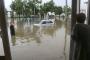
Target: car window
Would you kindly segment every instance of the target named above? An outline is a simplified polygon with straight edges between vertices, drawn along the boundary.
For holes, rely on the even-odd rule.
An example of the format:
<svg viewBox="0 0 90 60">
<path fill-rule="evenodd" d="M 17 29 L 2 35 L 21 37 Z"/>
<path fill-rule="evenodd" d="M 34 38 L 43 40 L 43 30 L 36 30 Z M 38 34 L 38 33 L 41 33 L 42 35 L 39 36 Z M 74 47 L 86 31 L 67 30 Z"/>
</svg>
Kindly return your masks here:
<svg viewBox="0 0 90 60">
<path fill-rule="evenodd" d="M 48 21 L 48 23 L 54 23 L 52 21 Z"/>
<path fill-rule="evenodd" d="M 44 21 L 43 20 L 42 24 L 46 24 L 48 22 Z"/>
<path fill-rule="evenodd" d="M 41 25 L 42 24 L 54 23 L 51 21 L 42 21 Z"/>
</svg>

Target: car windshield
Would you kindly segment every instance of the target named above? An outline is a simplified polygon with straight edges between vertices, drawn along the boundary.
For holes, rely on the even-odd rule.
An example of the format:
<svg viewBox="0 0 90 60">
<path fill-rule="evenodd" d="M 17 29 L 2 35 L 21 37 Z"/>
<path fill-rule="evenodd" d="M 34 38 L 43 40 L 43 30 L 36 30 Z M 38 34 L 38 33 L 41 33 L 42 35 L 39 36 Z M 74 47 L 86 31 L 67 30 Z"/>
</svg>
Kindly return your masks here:
<svg viewBox="0 0 90 60">
<path fill-rule="evenodd" d="M 46 24 L 53 23 L 52 21 L 42 21 L 41 25 L 42 24 Z"/>
<path fill-rule="evenodd" d="M 48 22 L 44 21 L 43 20 L 42 24 L 46 24 Z"/>
<path fill-rule="evenodd" d="M 48 21 L 48 23 L 54 23 L 52 21 Z"/>
</svg>

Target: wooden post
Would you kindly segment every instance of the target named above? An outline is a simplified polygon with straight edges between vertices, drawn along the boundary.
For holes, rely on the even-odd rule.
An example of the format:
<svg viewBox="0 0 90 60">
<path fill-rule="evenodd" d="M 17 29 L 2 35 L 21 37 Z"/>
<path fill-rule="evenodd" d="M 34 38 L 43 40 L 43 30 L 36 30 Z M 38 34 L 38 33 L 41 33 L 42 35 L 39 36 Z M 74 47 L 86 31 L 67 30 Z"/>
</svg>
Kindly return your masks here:
<svg viewBox="0 0 90 60">
<path fill-rule="evenodd" d="M 72 8 L 71 21 L 71 33 L 73 28 L 73 27 L 76 23 L 76 19 L 77 9 L 77 0 L 72 0 Z M 73 49 L 74 51 L 73 47 L 74 49 L 73 40 L 71 38 L 70 45 L 70 49 L 69 60 L 73 60 Z"/>
<path fill-rule="evenodd" d="M 90 0 L 88 0 L 88 11 L 87 15 L 88 25 L 90 25 Z"/>
<path fill-rule="evenodd" d="M 5 13 L 4 0 L 0 0 L 0 24 L 2 32 L 2 36 L 3 44 L 4 48 L 5 60 L 11 60 L 11 58 L 10 47 L 9 42 L 7 29 L 6 18 L 5 20 L 6 16 L 5 18 Z"/>
</svg>

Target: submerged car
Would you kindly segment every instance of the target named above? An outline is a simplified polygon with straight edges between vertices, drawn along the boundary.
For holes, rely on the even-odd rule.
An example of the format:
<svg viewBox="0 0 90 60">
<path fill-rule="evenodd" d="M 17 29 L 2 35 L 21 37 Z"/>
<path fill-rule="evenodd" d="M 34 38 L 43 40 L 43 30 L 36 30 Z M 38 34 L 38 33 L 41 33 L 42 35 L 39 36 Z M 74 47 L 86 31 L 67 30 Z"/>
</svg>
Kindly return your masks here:
<svg viewBox="0 0 90 60">
<path fill-rule="evenodd" d="M 54 20 L 40 20 L 42 21 L 38 24 L 34 24 L 34 26 L 47 26 L 54 25 L 55 21 L 54 23 Z"/>
</svg>

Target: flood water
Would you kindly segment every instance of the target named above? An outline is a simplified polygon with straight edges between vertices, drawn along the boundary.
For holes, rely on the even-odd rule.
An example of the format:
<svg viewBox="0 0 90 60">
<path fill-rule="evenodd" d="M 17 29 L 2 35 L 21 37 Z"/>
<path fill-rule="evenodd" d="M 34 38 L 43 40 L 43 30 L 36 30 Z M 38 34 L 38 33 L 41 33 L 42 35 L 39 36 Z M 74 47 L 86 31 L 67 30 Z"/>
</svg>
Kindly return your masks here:
<svg viewBox="0 0 90 60">
<path fill-rule="evenodd" d="M 12 60 L 69 60 L 69 50 L 70 40 L 70 36 L 69 27 L 67 27 L 68 25 L 66 26 L 64 21 L 62 20 L 56 20 L 55 25 L 51 26 L 41 26 L 37 27 L 32 24 L 34 24 L 39 22 L 40 21 L 35 21 L 34 23 L 29 20 L 16 20 L 15 23 L 15 27 L 16 35 L 15 37 L 11 37 L 10 35 L 9 24 L 8 26 L 8 30 L 9 36 L 10 46 L 11 50 Z M 0 37 L 0 55 L 4 55 L 2 45 L 2 41 Z"/>
</svg>

